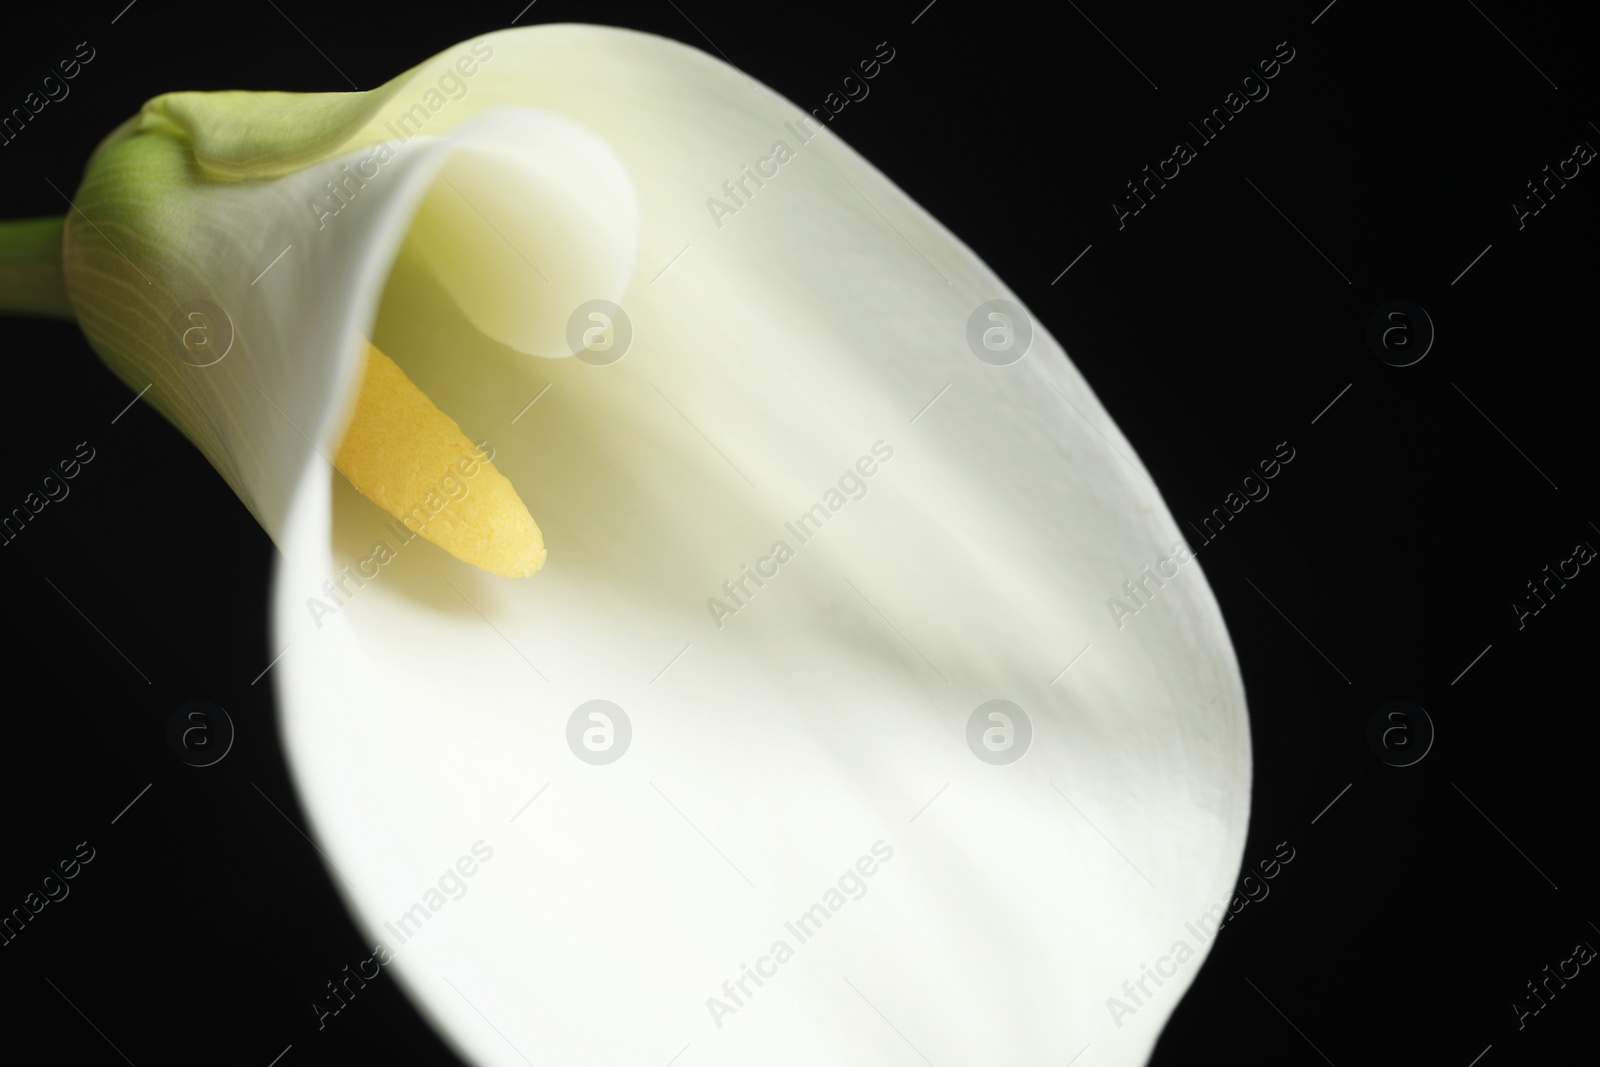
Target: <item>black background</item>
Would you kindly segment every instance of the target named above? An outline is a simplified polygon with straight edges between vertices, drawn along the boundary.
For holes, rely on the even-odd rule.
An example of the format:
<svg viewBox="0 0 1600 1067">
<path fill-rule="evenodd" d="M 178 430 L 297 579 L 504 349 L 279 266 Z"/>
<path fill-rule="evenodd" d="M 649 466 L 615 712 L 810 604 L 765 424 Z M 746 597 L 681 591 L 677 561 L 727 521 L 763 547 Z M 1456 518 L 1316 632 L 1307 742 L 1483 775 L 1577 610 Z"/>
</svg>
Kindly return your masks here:
<svg viewBox="0 0 1600 1067">
<path fill-rule="evenodd" d="M 1582 540 L 1600 546 L 1592 460 L 1592 246 L 1600 179 L 1588 165 L 1520 229 L 1510 202 L 1582 140 L 1599 146 L 1591 48 L 1574 8 L 1483 0 L 1406 9 L 1358 0 L 1216 5 L 1067 4 L 1047 15 L 1025 0 L 794 4 L 538 1 L 517 23 L 588 21 L 646 29 L 721 55 L 809 110 L 884 39 L 897 56 L 831 126 L 981 255 L 1064 345 L 1149 467 L 1180 524 L 1199 521 L 1283 440 L 1296 458 L 1200 555 L 1231 630 L 1249 693 L 1256 773 L 1248 865 L 1287 840 L 1297 856 L 1228 927 L 1163 1037 L 1154 1063 L 1394 1064 L 1548 1063 L 1585 1038 L 1600 981 L 1587 967 L 1519 1031 L 1512 999 L 1581 941 L 1600 946 L 1592 857 L 1593 626 L 1600 581 L 1588 566 L 1520 629 L 1511 601 Z M 328 978 L 369 955 L 307 838 L 274 728 L 266 607 L 275 548 L 207 464 L 153 409 L 131 400 L 70 323 L 0 321 L 5 376 L 0 506 L 9 511 L 84 439 L 97 457 L 0 555 L 7 611 L 0 905 L 7 912 L 83 840 L 96 858 L 0 955 L 8 1037 L 80 1064 L 200 1062 L 280 1063 L 455 1063 L 386 976 L 319 1030 L 309 1002 Z M 521 6 L 159 2 L 115 0 L 5 15 L 0 110 L 9 111 L 84 39 L 97 56 L 0 155 L 0 201 L 9 217 L 63 213 L 92 146 L 148 97 L 172 89 L 366 90 L 456 42 L 509 24 Z M 1111 202 L 1238 82 L 1286 40 L 1295 58 L 1198 158 L 1119 230 Z M 192 697 L 223 704 L 238 729 L 232 752 L 211 768 L 186 767 L 166 746 L 167 716 Z M 1400 297 L 1426 308 L 1438 337 L 1420 364 L 1387 366 L 1364 339 L 1372 309 Z M 1366 743 L 1368 716 L 1392 698 L 1425 707 L 1438 734 L 1424 760 L 1388 767 Z"/>
</svg>

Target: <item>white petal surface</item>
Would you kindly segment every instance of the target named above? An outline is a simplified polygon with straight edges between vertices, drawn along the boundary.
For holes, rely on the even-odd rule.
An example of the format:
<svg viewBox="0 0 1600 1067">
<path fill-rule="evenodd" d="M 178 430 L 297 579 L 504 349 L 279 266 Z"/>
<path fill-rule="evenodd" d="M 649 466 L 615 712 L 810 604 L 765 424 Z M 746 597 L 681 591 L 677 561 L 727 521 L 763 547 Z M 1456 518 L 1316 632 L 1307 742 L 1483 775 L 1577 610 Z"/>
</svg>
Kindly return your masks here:
<svg viewBox="0 0 1600 1067">
<path fill-rule="evenodd" d="M 355 161 L 458 60 L 462 45 L 418 69 L 336 159 L 272 181 L 216 189 L 207 208 L 220 230 L 248 211 L 256 261 L 196 265 L 240 321 L 241 347 L 199 393 L 182 367 L 161 384 L 171 404 L 223 412 L 207 454 L 223 457 L 285 555 L 275 586 L 276 680 L 296 783 L 360 923 L 395 954 L 388 967 L 471 1062 L 651 1064 L 712 1065 L 1062 1063 L 1089 1044 L 1078 1065 L 1142 1063 L 1202 959 L 1189 959 L 1141 1009 L 1114 1024 L 1105 1002 L 1181 939 L 1205 953 L 1184 925 L 1229 898 L 1247 828 L 1251 760 L 1243 688 L 1220 613 L 1197 562 L 1185 562 L 1138 619 L 1119 631 L 1104 603 L 1183 539 L 1130 447 L 1060 348 L 1036 323 L 1029 354 L 1009 367 L 984 364 L 967 347 L 968 316 L 984 301 L 1016 298 L 970 251 L 853 151 L 823 130 L 802 143 L 799 110 L 718 61 L 660 38 L 595 27 L 553 26 L 490 35 L 493 55 L 346 207 L 320 227 L 306 200 Z M 418 539 L 407 546 L 327 464 L 347 412 L 366 332 L 475 440 L 487 440 L 543 530 L 550 560 L 533 580 L 492 578 Z M 633 327 L 626 358 L 607 366 L 545 356 L 578 297 L 619 299 Z M 990 766 L 967 747 L 968 718 L 991 698 L 1024 708 L 1034 736 L 1022 760 Z M 568 717 L 593 698 L 624 708 L 633 738 L 616 762 L 591 766 L 568 748 Z M 782 141 L 793 155 L 719 228 L 705 201 Z M 378 541 L 396 555 L 332 614 L 314 621 L 306 603 Z M 719 626 L 706 604 L 781 541 L 794 553 Z M 707 1005 L 782 940 L 794 953 L 719 1018 Z M 452 899 L 429 911 L 426 893 L 479 840 L 493 851 Z M 838 887 L 848 899 L 804 942 L 786 927 Z M 864 488 L 803 541 L 785 525 L 858 485 Z M 428 916 L 402 946 L 387 927 L 420 902 Z M 871 877 L 840 879 L 881 841 Z M 840 484 L 878 446 L 873 474 Z M 253 284 L 249 278 L 286 244 L 294 249 Z"/>
</svg>

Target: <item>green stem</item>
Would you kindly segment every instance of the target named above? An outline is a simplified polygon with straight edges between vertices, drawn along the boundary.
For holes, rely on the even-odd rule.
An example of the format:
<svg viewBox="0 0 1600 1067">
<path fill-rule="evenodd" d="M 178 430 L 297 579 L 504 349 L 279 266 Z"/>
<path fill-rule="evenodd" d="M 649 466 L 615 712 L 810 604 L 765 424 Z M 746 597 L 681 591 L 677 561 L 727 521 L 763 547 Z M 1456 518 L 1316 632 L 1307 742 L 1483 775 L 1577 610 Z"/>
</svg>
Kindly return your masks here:
<svg viewBox="0 0 1600 1067">
<path fill-rule="evenodd" d="M 66 293 L 62 268 L 62 237 L 64 216 L 0 221 L 0 314 L 24 315 L 71 320 L 76 318 Z"/>
</svg>

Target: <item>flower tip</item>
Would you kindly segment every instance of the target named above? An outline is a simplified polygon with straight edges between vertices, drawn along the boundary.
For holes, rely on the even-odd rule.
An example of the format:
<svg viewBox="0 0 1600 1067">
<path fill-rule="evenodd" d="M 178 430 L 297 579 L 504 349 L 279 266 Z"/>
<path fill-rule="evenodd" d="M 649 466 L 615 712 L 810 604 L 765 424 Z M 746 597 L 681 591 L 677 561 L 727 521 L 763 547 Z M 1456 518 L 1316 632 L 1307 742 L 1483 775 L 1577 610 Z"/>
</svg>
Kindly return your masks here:
<svg viewBox="0 0 1600 1067">
<path fill-rule="evenodd" d="M 493 565 L 498 561 L 488 560 L 478 563 L 480 567 L 503 577 L 514 578 L 524 578 L 531 577 L 541 569 L 547 559 L 547 550 L 536 541 L 506 553 L 507 562 L 500 566 Z"/>
<path fill-rule="evenodd" d="M 492 451 L 470 442 L 455 421 L 437 407 L 386 354 L 370 343 L 354 410 L 334 464 L 359 492 L 420 536 L 465 562 L 503 577 L 530 577 L 541 568 L 547 556 L 540 531 L 512 483 L 492 465 Z"/>
</svg>

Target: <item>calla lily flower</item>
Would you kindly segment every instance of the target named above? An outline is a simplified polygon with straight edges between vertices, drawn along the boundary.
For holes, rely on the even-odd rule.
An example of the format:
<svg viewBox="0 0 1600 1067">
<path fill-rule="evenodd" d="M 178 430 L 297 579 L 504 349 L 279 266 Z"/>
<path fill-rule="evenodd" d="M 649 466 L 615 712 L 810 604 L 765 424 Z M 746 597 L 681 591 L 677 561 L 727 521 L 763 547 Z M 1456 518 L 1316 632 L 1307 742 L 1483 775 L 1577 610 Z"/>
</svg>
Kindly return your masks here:
<svg viewBox="0 0 1600 1067">
<path fill-rule="evenodd" d="M 370 93 L 176 92 L 155 98 L 98 146 L 60 233 L 58 276 L 49 222 L 11 240 L 0 277 L 15 280 L 9 306 L 72 314 L 107 365 L 199 447 L 277 543 L 271 672 L 295 783 L 337 884 L 374 950 L 354 971 L 387 970 L 471 1063 L 893 1064 L 1142 1064 L 1201 965 L 1241 864 L 1252 764 L 1242 681 L 1216 600 L 1143 465 L 1060 346 L 974 253 L 815 118 L 716 58 L 662 38 L 605 27 L 554 25 L 504 31 L 454 46 Z M 309 1008 L 331 1027 L 341 986 Z M 1132 595 L 1137 620 L 1107 609 Z"/>
</svg>

